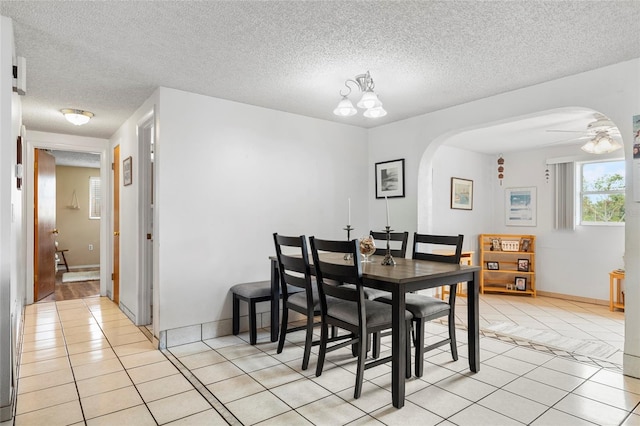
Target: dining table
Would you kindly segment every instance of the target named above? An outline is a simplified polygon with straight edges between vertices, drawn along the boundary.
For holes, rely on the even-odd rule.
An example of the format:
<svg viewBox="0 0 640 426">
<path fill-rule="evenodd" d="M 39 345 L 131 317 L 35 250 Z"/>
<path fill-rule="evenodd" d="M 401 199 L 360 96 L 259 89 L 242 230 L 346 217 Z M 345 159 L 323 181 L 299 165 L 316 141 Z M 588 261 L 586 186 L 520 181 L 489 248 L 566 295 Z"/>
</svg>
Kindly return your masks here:
<svg viewBox="0 0 640 426">
<path fill-rule="evenodd" d="M 477 373 L 480 368 L 479 329 L 479 267 L 430 261 L 399 258 L 395 258 L 396 265 L 382 265 L 383 256 L 370 256 L 370 262 L 362 262 L 363 285 L 369 287 L 390 292 L 392 296 L 392 377 L 391 382 L 393 407 L 402 408 L 405 402 L 405 372 L 407 368 L 405 356 L 406 341 L 405 302 L 407 293 L 463 282 L 467 282 L 467 321 L 469 370 Z M 273 297 L 271 303 L 271 341 L 277 341 L 279 330 L 279 316 L 280 282 L 276 257 L 271 256 L 271 282 Z M 328 260 L 334 263 L 353 262 L 335 254 L 326 254 Z"/>
</svg>

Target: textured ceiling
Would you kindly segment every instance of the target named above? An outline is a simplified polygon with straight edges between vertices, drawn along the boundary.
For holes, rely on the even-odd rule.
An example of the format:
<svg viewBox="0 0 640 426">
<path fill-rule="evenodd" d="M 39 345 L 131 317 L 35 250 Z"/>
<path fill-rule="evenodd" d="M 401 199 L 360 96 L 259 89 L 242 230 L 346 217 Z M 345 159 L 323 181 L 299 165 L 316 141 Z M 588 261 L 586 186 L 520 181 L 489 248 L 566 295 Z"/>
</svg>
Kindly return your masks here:
<svg viewBox="0 0 640 426">
<path fill-rule="evenodd" d="M 640 57 L 640 1 L 422 1 L 418 2 L 282 1 L 64 1 L 46 2 L 1 0 L 0 14 L 13 18 L 17 55 L 27 58 L 27 95 L 23 97 L 23 119 L 27 129 L 108 138 L 159 85 L 303 115 L 366 127 L 373 127 L 496 94 Z M 356 116 L 341 119 L 332 114 L 345 80 L 369 70 L 388 115 L 377 120 Z M 92 111 L 96 116 L 86 125 L 78 128 L 66 122 L 58 110 L 71 107 Z"/>
</svg>

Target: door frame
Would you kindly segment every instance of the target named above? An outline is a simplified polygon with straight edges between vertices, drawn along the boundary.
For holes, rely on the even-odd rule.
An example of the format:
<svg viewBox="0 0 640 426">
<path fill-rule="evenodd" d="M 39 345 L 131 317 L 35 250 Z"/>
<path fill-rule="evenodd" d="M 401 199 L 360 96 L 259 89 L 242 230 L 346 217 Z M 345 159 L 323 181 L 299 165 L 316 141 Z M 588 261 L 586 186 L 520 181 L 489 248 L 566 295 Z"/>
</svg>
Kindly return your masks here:
<svg viewBox="0 0 640 426">
<path fill-rule="evenodd" d="M 24 169 L 23 177 L 33 176 L 34 166 L 35 148 L 71 151 L 100 153 L 100 174 L 103 190 L 105 194 L 111 193 L 111 165 L 109 140 L 95 138 L 31 131 L 27 130 L 25 139 L 26 141 Z M 110 197 L 103 197 L 103 201 L 100 228 L 100 296 L 106 296 L 107 290 L 112 285 L 111 278 L 112 262 L 110 258 L 112 249 L 110 236 L 111 224 L 111 202 Z M 33 179 L 25 179 L 23 186 L 25 194 L 26 254 L 26 265 L 33 265 L 34 259 L 34 184 Z M 34 304 L 34 272 L 33 267 L 28 267 L 25 276 L 25 304 Z"/>
<path fill-rule="evenodd" d="M 151 213 L 148 208 L 148 199 L 151 194 L 157 206 L 157 173 L 153 174 L 153 183 L 150 178 L 149 142 L 144 137 L 145 129 L 153 127 L 154 163 L 157 158 L 157 146 L 155 112 L 155 108 L 145 114 L 136 124 L 136 134 L 138 145 L 138 166 L 137 181 L 139 182 L 138 193 L 140 210 L 139 217 L 139 223 L 140 235 L 138 259 L 139 268 L 138 293 L 138 317 L 140 325 L 152 325 L 154 336 L 158 337 L 157 322 L 157 300 L 151 300 L 157 298 L 157 279 L 158 275 L 157 262 L 157 212 L 155 207 Z M 147 238 L 147 232 L 151 233 L 151 242 Z M 150 312 L 152 305 L 154 312 Z"/>
</svg>

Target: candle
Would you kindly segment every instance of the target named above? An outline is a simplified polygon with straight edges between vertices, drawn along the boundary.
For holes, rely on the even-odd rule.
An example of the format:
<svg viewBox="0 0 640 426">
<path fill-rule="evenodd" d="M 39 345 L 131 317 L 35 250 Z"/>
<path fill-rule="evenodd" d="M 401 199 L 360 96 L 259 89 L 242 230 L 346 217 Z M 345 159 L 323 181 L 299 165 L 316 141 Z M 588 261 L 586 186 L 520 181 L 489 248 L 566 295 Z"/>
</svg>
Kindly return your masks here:
<svg viewBox="0 0 640 426">
<path fill-rule="evenodd" d="M 347 226 L 350 226 L 351 222 L 351 201 L 349 197 L 348 200 L 348 222 Z"/>
<path fill-rule="evenodd" d="M 388 200 L 387 196 L 385 196 L 386 208 L 386 219 L 387 227 L 390 227 L 389 210 Z"/>
</svg>

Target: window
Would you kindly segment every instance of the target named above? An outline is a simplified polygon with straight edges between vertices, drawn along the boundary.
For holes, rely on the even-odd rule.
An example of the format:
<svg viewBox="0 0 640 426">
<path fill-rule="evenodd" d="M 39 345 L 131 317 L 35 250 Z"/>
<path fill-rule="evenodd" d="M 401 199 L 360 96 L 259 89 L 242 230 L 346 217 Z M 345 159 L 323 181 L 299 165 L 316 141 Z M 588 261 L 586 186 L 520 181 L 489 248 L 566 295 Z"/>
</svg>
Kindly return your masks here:
<svg viewBox="0 0 640 426">
<path fill-rule="evenodd" d="M 580 189 L 580 224 L 602 224 L 625 223 L 625 162 L 621 161 L 609 161 L 580 163 Z"/>
<path fill-rule="evenodd" d="M 89 184 L 89 219 L 100 219 L 101 215 L 101 182 L 100 177 L 90 177 Z"/>
</svg>

